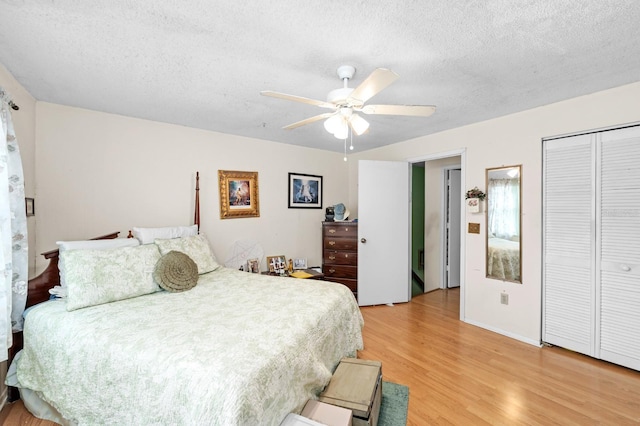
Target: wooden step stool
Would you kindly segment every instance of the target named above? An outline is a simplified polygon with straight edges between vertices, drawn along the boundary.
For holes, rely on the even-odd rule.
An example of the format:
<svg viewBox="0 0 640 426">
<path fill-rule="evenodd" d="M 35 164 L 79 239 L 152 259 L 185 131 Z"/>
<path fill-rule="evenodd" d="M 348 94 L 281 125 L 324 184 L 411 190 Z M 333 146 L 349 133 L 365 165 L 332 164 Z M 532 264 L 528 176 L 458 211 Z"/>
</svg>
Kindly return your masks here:
<svg viewBox="0 0 640 426">
<path fill-rule="evenodd" d="M 382 392 L 382 381 L 381 362 L 377 361 L 362 360 L 353 358 L 343 358 L 336 369 L 328 385 L 320 395 L 319 401 L 349 409 L 353 411 L 353 426 L 376 426 L 378 421 Z"/>
</svg>

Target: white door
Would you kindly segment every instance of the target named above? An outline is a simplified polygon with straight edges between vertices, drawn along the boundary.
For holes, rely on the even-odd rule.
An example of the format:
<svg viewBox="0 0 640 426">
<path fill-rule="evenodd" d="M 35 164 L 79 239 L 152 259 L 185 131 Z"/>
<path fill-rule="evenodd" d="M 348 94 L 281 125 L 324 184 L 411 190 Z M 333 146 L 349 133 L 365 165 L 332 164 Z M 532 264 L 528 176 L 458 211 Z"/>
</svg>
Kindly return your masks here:
<svg viewBox="0 0 640 426">
<path fill-rule="evenodd" d="M 600 358 L 632 368 L 640 371 L 640 312 L 640 229 L 638 225 L 640 217 L 640 127 L 603 132 L 600 151 L 599 176 L 599 184 L 601 192 L 598 214 L 600 226 L 599 241 L 600 265 L 600 287 L 597 293 L 600 297 L 599 309 L 599 342 Z"/>
<path fill-rule="evenodd" d="M 595 198 L 593 192 L 595 181 L 594 163 L 595 135 L 580 135 L 575 137 L 544 141 L 543 195 L 543 341 L 595 357 L 595 320 L 594 315 L 596 303 L 594 260 L 595 256 L 592 248 L 595 243 Z"/>
<path fill-rule="evenodd" d="M 370 161 L 359 160 L 358 192 L 358 301 L 361 306 L 408 302 L 411 296 L 410 267 L 410 246 L 409 241 L 410 229 L 409 216 L 410 212 L 409 163 L 404 162 Z"/>
<path fill-rule="evenodd" d="M 457 169 L 452 169 L 447 171 L 448 177 L 448 185 L 446 207 L 446 233 L 445 237 L 446 245 L 446 288 L 460 287 L 460 243 L 461 197 L 461 170 Z"/>
</svg>

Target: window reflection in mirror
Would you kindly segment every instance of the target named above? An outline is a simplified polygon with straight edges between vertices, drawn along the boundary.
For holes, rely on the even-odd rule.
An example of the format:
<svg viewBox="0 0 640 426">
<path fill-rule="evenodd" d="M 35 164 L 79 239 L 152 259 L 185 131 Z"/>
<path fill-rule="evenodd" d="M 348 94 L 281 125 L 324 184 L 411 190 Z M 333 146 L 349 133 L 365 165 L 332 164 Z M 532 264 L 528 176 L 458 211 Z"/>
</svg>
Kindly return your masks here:
<svg viewBox="0 0 640 426">
<path fill-rule="evenodd" d="M 486 245 L 486 277 L 490 278 L 521 283 L 521 165 L 486 169 L 486 180 L 487 196 L 486 200 L 487 212 L 486 218 L 487 222 Z"/>
</svg>

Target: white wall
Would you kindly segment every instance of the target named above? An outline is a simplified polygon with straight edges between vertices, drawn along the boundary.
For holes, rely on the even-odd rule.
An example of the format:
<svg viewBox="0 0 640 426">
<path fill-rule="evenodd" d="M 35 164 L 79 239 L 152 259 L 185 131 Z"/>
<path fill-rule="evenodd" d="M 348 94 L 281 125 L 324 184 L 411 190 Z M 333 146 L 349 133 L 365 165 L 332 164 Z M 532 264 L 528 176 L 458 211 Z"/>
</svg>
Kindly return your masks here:
<svg viewBox="0 0 640 426">
<path fill-rule="evenodd" d="M 324 217 L 324 209 L 291 209 L 287 208 L 288 171 L 323 176 L 324 207 L 347 199 L 347 165 L 340 154 L 126 117 L 42 102 L 37 103 L 36 164 L 36 175 L 38 199 L 37 246 L 38 253 L 55 248 L 57 240 L 83 239 L 117 231 L 123 236 L 134 226 L 154 227 L 191 224 L 193 220 L 195 173 L 200 171 L 201 229 L 208 238 L 219 260 L 224 261 L 232 244 L 237 240 L 253 239 L 263 247 L 265 255 L 283 254 L 289 258 L 306 257 L 309 265 L 321 265 L 321 222 Z M 217 170 L 258 171 L 260 218 L 220 219 Z M 47 265 L 42 259 L 38 259 L 40 269 Z"/>
<path fill-rule="evenodd" d="M 357 159 L 403 160 L 466 148 L 466 180 L 463 184 L 463 192 L 477 185 L 481 189 L 485 187 L 485 168 L 506 165 L 522 164 L 522 206 L 523 284 L 504 282 L 485 278 L 485 220 L 477 215 L 466 214 L 466 221 L 481 222 L 481 235 L 466 234 L 465 309 L 461 316 L 467 321 L 531 343 L 539 342 L 541 334 L 541 230 L 542 138 L 557 135 L 640 121 L 640 83 L 635 83 L 562 102 L 435 134 L 350 156 L 349 206 L 357 216 L 357 180 Z M 509 305 L 500 305 L 500 294 L 504 291 L 510 294 Z"/>
</svg>

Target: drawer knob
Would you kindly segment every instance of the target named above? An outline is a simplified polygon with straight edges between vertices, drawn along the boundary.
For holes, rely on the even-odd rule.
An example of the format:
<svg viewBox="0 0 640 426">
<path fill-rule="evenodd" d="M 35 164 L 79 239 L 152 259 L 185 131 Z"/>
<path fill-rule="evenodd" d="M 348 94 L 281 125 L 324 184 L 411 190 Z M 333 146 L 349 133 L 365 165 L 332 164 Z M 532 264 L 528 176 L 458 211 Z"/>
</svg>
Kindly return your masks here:
<svg viewBox="0 0 640 426">
<path fill-rule="evenodd" d="M 366 243 L 367 239 L 366 241 L 366 238 L 361 238 L 361 243 Z"/>
<path fill-rule="evenodd" d="M 348 226 L 346 229 L 345 227 L 345 232 L 348 232 L 349 230 Z"/>
<path fill-rule="evenodd" d="M 334 241 L 329 241 L 328 244 L 332 246 L 335 245 L 336 242 Z"/>
<path fill-rule="evenodd" d="M 334 269 L 329 269 L 330 274 L 331 273 L 335 273 L 337 271 Z"/>
<path fill-rule="evenodd" d="M 349 255 L 347 254 L 344 255 L 345 258 L 349 258 Z"/>
<path fill-rule="evenodd" d="M 333 234 L 337 231 L 335 229 L 331 229 L 328 231 L 330 234 Z"/>
<path fill-rule="evenodd" d="M 335 260 L 337 258 L 334 256 L 329 256 L 330 261 L 331 260 Z"/>
</svg>

